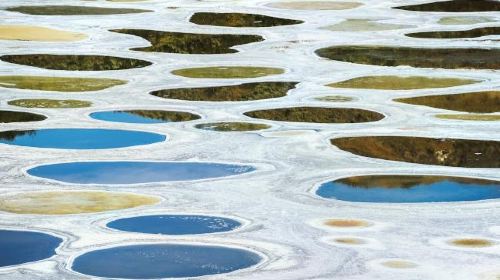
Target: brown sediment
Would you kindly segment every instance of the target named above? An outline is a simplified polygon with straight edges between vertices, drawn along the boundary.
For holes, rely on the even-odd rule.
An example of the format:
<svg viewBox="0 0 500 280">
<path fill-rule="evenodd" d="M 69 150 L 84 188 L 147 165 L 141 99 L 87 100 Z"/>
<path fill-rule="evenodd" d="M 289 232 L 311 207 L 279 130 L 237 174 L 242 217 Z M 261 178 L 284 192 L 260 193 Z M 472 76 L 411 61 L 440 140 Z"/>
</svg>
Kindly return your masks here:
<svg viewBox="0 0 500 280">
<path fill-rule="evenodd" d="M 194 78 L 213 78 L 215 79 L 220 78 L 224 79 L 247 78 L 255 78 L 267 76 L 280 74 L 284 73 L 284 69 L 279 68 L 265 67 L 241 66 L 216 66 L 214 67 L 209 67 L 189 68 L 179 69 L 172 71 L 172 74 L 185 77 Z"/>
<path fill-rule="evenodd" d="M 356 8 L 361 6 L 364 4 L 357 2 L 325 1 L 292 1 L 290 2 L 274 2 L 266 5 L 266 6 L 274 8 L 286 9 L 307 10 L 343 10 Z"/>
<path fill-rule="evenodd" d="M 333 108 L 311 107 L 292 107 L 290 108 L 279 108 L 263 110 L 250 111 L 244 113 L 245 115 L 253 118 L 257 118 L 277 121 L 300 122 L 323 123 L 352 123 L 371 122 L 381 120 L 385 116 L 377 112 L 367 110 L 352 108 Z"/>
<path fill-rule="evenodd" d="M 303 23 L 301 20 L 297 20 L 273 17 L 265 15 L 256 14 L 238 13 L 224 13 L 202 12 L 195 12 L 191 17 L 189 21 L 196 24 L 201 25 L 221 26 L 230 27 L 269 27 L 287 25 L 291 25 Z"/>
<path fill-rule="evenodd" d="M 329 220 L 325 220 L 324 225 L 331 227 L 348 228 L 368 227 L 372 225 L 372 224 L 368 222 L 363 220 L 347 219 L 327 219 Z"/>
<path fill-rule="evenodd" d="M 473 84 L 479 82 L 478 80 L 453 78 L 426 77 L 424 76 L 400 76 L 387 75 L 383 76 L 367 76 L 359 77 L 335 83 L 327 84 L 327 86 L 338 88 L 350 88 L 369 89 L 392 90 L 406 90 L 432 88 L 443 88 Z"/>
<path fill-rule="evenodd" d="M 416 38 L 427 38 L 442 39 L 465 38 L 474 38 L 493 35 L 500 35 L 500 27 L 482 27 L 480 28 L 476 28 L 467 30 L 457 31 L 435 31 L 423 32 L 409 33 L 405 36 Z"/>
<path fill-rule="evenodd" d="M 411 5 L 395 7 L 395 9 L 399 9 L 411 11 L 436 12 L 481 12 L 496 11 L 500 11 L 500 2 L 493 0 L 452 0 L 450 1 L 442 1 Z"/>
<path fill-rule="evenodd" d="M 496 141 L 489 141 L 461 139 L 441 138 L 412 137 L 408 136 L 362 136 L 360 137 L 348 137 L 331 139 L 332 144 L 343 150 L 357 155 L 388 160 L 423 164 L 447 166 L 457 167 L 480 168 L 500 168 L 500 142 Z"/>
<path fill-rule="evenodd" d="M 88 36 L 82 33 L 66 31 L 62 30 L 54 29 L 46 27 L 25 25 L 0 25 L 0 40 L 11 40 L 30 41 L 53 42 L 70 42 L 85 40 Z"/>
<path fill-rule="evenodd" d="M 389 261 L 386 261 L 381 263 L 382 265 L 390 268 L 401 269 L 405 269 L 414 268 L 418 266 L 417 264 L 408 261 L 398 260 L 393 260 Z"/>
<path fill-rule="evenodd" d="M 199 124 L 195 125 L 196 128 L 206 130 L 216 131 L 223 132 L 246 131 L 253 131 L 267 129 L 271 127 L 271 126 L 264 124 L 257 123 L 237 122 L 218 122 L 214 123 L 209 123 Z"/>
<path fill-rule="evenodd" d="M 73 100 L 65 100 L 43 99 L 18 99 L 16 100 L 7 101 L 9 105 L 28 108 L 80 108 L 89 107 L 93 104 L 89 101 Z"/>
<path fill-rule="evenodd" d="M 358 238 L 346 237 L 341 237 L 339 238 L 334 238 L 333 241 L 337 243 L 351 245 L 359 245 L 366 244 L 366 241 L 362 239 Z"/>
<path fill-rule="evenodd" d="M 31 192 L 8 196 L 0 197 L 0 210 L 7 212 L 19 214 L 33 214 L 56 215 L 70 214 L 91 213 L 131 208 L 148 205 L 152 205 L 157 203 L 161 200 L 156 197 L 150 196 L 116 192 L 94 191 L 51 191 L 47 192 Z"/>
<path fill-rule="evenodd" d="M 36 90 L 48 91 L 69 92 L 98 91 L 118 85 L 122 85 L 127 83 L 127 81 L 123 80 L 100 78 L 85 78 L 65 77 L 43 76 L 0 76 L 0 87 Z"/>
<path fill-rule="evenodd" d="M 95 7 L 81 6 L 59 5 L 39 5 L 35 6 L 22 6 L 10 7 L 6 9 L 7 11 L 18 12 L 25 14 L 32 15 L 102 15 L 125 14 L 140 13 L 149 12 L 153 12 L 150 10 L 137 9 L 121 8 L 113 8 Z"/>
<path fill-rule="evenodd" d="M 25 112 L 13 111 L 0 110 L 0 123 L 24 122 L 41 121 L 46 119 L 47 117 L 46 116 L 32 113 Z"/>
<path fill-rule="evenodd" d="M 469 238 L 465 238 L 463 239 L 457 239 L 450 241 L 450 244 L 461 247 L 467 247 L 476 248 L 489 247 L 494 245 L 495 243 L 492 241 L 484 239 Z"/>
<path fill-rule="evenodd" d="M 480 113 L 491 113 L 500 112 L 500 91 L 486 91 L 482 92 L 472 92 L 459 94 L 437 95 L 395 99 L 395 101 L 410 104 L 427 106 L 435 108 L 465 112 Z"/>
</svg>

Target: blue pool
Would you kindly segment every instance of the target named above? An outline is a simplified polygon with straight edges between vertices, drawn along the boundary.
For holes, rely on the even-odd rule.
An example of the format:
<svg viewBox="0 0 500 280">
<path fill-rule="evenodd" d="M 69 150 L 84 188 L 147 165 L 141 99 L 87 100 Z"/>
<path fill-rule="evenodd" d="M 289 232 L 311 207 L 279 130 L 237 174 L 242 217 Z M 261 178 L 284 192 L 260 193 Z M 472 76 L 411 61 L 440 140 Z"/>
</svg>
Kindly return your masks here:
<svg viewBox="0 0 500 280">
<path fill-rule="evenodd" d="M 435 176 L 392 176 L 382 175 L 380 176 L 363 176 L 346 178 L 322 184 L 317 191 L 316 194 L 322 197 L 346 201 L 361 202 L 396 203 L 442 202 L 465 201 L 471 201 L 500 198 L 500 182 L 496 181 L 457 177 Z"/>
<path fill-rule="evenodd" d="M 149 244 L 145 245 L 134 245 L 117 247 L 91 251 L 76 258 L 71 268 L 80 273 L 95 276 L 109 278 L 146 279 L 181 277 L 194 277 L 224 273 L 250 267 L 259 263 L 261 258 L 258 254 L 245 250 L 219 246 L 208 246 L 173 244 Z"/>
<path fill-rule="evenodd" d="M 0 267 L 7 266 L 16 265 L 28 262 L 36 261 L 48 258 L 54 255 L 56 249 L 62 241 L 62 239 L 48 234 L 38 232 L 7 230 L 0 230 Z"/>
<path fill-rule="evenodd" d="M 213 163 L 187 162 L 149 162 L 127 161 L 104 161 L 100 162 L 74 162 L 43 165 L 28 170 L 29 175 L 70 183 L 85 184 L 127 184 L 146 183 L 176 181 L 193 180 L 222 177 L 250 172 L 255 170 L 253 166 Z"/>
<path fill-rule="evenodd" d="M 171 122 L 178 122 L 195 120 L 201 118 L 198 115 L 187 112 L 172 111 L 150 110 L 127 110 L 125 111 L 109 111 L 97 112 L 90 114 L 90 117 L 99 120 L 114 122 L 146 124 L 166 123 Z"/>
<path fill-rule="evenodd" d="M 50 129 L 28 130 L 5 131 L 0 133 L 0 143 L 22 146 L 41 148 L 70 149 L 105 149 L 118 148 L 150 144 L 165 141 L 167 136 L 159 134 L 139 131 L 100 129 L 83 129 L 72 128 L 68 129 Z"/>
<path fill-rule="evenodd" d="M 201 234 L 208 233 L 225 232 L 233 230 L 241 226 L 241 223 L 235 220 L 226 218 L 209 216 L 189 215 L 150 215 L 119 219 L 108 223 L 107 227 L 124 231 L 136 232 L 154 234 L 178 235 L 191 234 Z"/>
</svg>

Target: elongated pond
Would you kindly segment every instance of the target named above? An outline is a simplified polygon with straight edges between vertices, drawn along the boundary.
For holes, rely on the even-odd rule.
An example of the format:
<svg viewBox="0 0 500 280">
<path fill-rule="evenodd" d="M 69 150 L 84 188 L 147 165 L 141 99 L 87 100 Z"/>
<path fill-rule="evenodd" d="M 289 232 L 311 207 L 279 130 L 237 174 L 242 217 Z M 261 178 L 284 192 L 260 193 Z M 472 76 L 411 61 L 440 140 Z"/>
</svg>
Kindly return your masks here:
<svg viewBox="0 0 500 280">
<path fill-rule="evenodd" d="M 16 265 L 24 263 L 42 260 L 55 255 L 55 250 L 61 243 L 63 239 L 47 234 L 38 232 L 10 230 L 0 230 L 0 267 Z"/>
<path fill-rule="evenodd" d="M 201 117 L 198 115 L 187 112 L 173 111 L 149 110 L 125 110 L 123 111 L 109 111 L 97 112 L 90 114 L 90 117 L 99 120 L 114 122 L 130 123 L 151 124 L 159 123 L 178 122 L 195 120 Z"/>
<path fill-rule="evenodd" d="M 15 111 L 10 111 L 0 110 L 0 123 L 24 122 L 26 122 L 41 121 L 46 119 L 46 116 L 32 113 Z M 1 135 L 0 138 L 1 140 Z"/>
<path fill-rule="evenodd" d="M 253 166 L 215 163 L 187 162 L 156 162 L 122 161 L 105 161 L 101 162 L 74 162 L 43 165 L 29 169 L 28 173 L 34 176 L 61 181 L 66 183 L 85 184 L 131 184 L 176 181 L 193 180 L 222 177 L 247 173 L 255 170 Z"/>
<path fill-rule="evenodd" d="M 362 176 L 345 178 L 334 181 L 323 183 L 318 189 L 316 194 L 322 197 L 346 201 L 361 202 L 392 203 L 446 202 L 461 201 L 471 201 L 500 198 L 500 182 L 460 177 L 432 176 L 390 175 L 374 175 L 372 176 Z"/>
<path fill-rule="evenodd" d="M 194 277 L 226 273 L 256 265 L 262 260 L 258 254 L 246 250 L 220 246 L 216 246 L 173 244 L 148 244 L 146 245 L 137 245 L 123 246 L 91 251 L 76 258 L 73 263 L 72 269 L 83 274 L 94 276 L 109 278 L 146 279 Z"/>
<path fill-rule="evenodd" d="M 356 123 L 377 121 L 383 119 L 384 115 L 377 112 L 362 109 L 352 108 L 333 108 L 311 107 L 292 107 L 290 108 L 280 108 L 261 110 L 246 112 L 245 115 L 253 118 L 257 118 L 278 121 L 299 122 L 322 123 Z"/>
</svg>

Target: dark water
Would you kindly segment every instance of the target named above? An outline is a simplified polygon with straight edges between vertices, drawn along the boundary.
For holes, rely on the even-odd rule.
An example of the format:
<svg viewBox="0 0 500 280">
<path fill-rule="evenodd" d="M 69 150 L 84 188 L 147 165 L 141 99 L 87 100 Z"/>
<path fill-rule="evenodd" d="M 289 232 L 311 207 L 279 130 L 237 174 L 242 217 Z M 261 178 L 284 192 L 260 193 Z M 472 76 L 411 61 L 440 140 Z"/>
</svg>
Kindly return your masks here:
<svg viewBox="0 0 500 280">
<path fill-rule="evenodd" d="M 0 123 L 24 122 L 41 121 L 46 119 L 46 116 L 32 113 L 15 111 L 11 111 L 1 110 L 0 113 Z"/>
<path fill-rule="evenodd" d="M 71 268 L 78 272 L 89 275 L 110 278 L 147 279 L 182 277 L 193 277 L 225 273 L 257 265 L 261 260 L 261 256 L 249 251 L 219 246 L 206 246 L 171 244 L 150 244 L 146 245 L 136 245 L 116 247 L 88 252 L 76 258 Z"/>
<path fill-rule="evenodd" d="M 196 234 L 223 232 L 230 231 L 242 225 L 236 220 L 226 218 L 209 216 L 181 215 L 152 215 L 150 216 L 142 216 L 119 219 L 108 223 L 107 227 L 124 231 L 157 234 L 175 235 Z"/>
<path fill-rule="evenodd" d="M 252 166 L 212 163 L 184 162 L 139 162 L 129 161 L 109 162 L 105 161 L 103 162 L 77 162 L 43 165 L 28 170 L 29 175 L 71 183 L 86 184 L 128 184 L 158 182 L 193 180 L 221 177 L 242 174 L 256 170 Z"/>
<path fill-rule="evenodd" d="M 90 114 L 90 117 L 99 120 L 115 122 L 131 123 L 150 124 L 160 123 L 177 122 L 187 121 L 199 119 L 201 117 L 192 113 L 184 112 L 172 111 L 150 110 L 129 110 L 125 111 L 111 111 L 97 112 Z"/>
<path fill-rule="evenodd" d="M 230 34 L 207 34 L 191 33 L 169 32 L 151 30 L 135 29 L 120 29 L 118 30 L 111 30 L 114 32 L 138 36 L 150 42 L 151 46 L 145 47 L 133 48 L 132 50 L 138 51 L 153 52 L 178 53 L 183 54 L 216 54 L 234 53 L 239 52 L 231 47 L 263 41 L 263 37 L 258 35 Z"/>
<path fill-rule="evenodd" d="M 42 68 L 46 69 L 57 70 L 82 71 L 95 71 L 118 70 L 147 67 L 152 64 L 151 62 L 137 59 L 109 56 L 87 55 L 64 55 L 42 54 L 24 54 L 22 55 L 6 55 L 0 56 L 0 60 L 11 63 Z"/>
<path fill-rule="evenodd" d="M 443 1 L 433 2 L 413 5 L 394 7 L 398 9 L 413 11 L 436 12 L 481 12 L 496 11 L 500 11 L 500 2 L 495 0 L 453 0 L 451 1 Z"/>
<path fill-rule="evenodd" d="M 258 82 L 254 83 L 245 83 L 237 85 L 223 86 L 192 88 L 179 88 L 159 90 L 150 93 L 150 94 L 158 97 L 192 101 L 248 101 L 282 97 L 286 95 L 288 91 L 294 88 L 299 83 L 295 82 Z"/>
<path fill-rule="evenodd" d="M 272 17 L 270 16 L 256 14 L 236 13 L 221 13 L 201 12 L 197 12 L 190 18 L 190 22 L 200 25 L 225 26 L 228 27 L 267 27 L 287 25 L 291 25 L 303 23 L 303 21 L 290 19 Z"/>
<path fill-rule="evenodd" d="M 10 131 L 0 132 L 0 143 L 13 145 L 43 148 L 70 149 L 108 149 L 150 144 L 165 141 L 167 136 L 159 134 L 146 132 L 121 130 L 99 129 L 81 129 L 72 128 L 68 129 L 48 129 L 16 131 Z"/>
<path fill-rule="evenodd" d="M 465 38 L 475 38 L 485 36 L 496 35 L 500 35 L 500 27 L 482 27 L 468 30 L 454 31 L 436 31 L 420 32 L 405 34 L 409 37 L 420 38 L 431 38 L 442 39 Z"/>
<path fill-rule="evenodd" d="M 362 64 L 386 66 L 396 66 L 405 65 L 414 67 L 431 68 L 458 69 L 500 69 L 500 49 L 472 48 L 417 48 L 390 46 L 333 46 L 316 50 L 316 55 L 334 60 Z"/>
<path fill-rule="evenodd" d="M 496 141 L 443 138 L 435 138 L 400 136 L 362 136 L 360 137 L 347 137 L 331 139 L 331 143 L 341 149 L 357 155 L 388 160 L 433 165 L 474 168 L 500 168 L 500 142 Z"/>
<path fill-rule="evenodd" d="M 48 258 L 55 254 L 55 249 L 59 246 L 62 241 L 62 239 L 48 234 L 36 232 L 7 230 L 0 230 L 0 267 L 7 266 L 16 265 L 28 262 L 36 261 Z"/>
<path fill-rule="evenodd" d="M 494 113 L 500 111 L 500 91 L 486 91 L 484 92 L 475 92 L 456 94 L 441 95 L 423 96 L 395 99 L 395 101 L 416 105 L 422 105 L 442 109 L 466 112 L 481 113 Z"/>
<path fill-rule="evenodd" d="M 149 10 L 138 9 L 116 8 L 90 7 L 86 6 L 80 6 L 58 5 L 47 5 L 43 6 L 37 5 L 35 6 L 24 6 L 10 7 L 6 9 L 7 11 L 18 12 L 25 14 L 34 15 L 100 15 L 123 14 L 137 13 L 152 12 Z"/>
<path fill-rule="evenodd" d="M 257 123 L 237 122 L 219 122 L 215 123 L 207 123 L 199 124 L 195 125 L 196 128 L 204 130 L 224 132 L 248 131 L 253 131 L 267 129 L 272 127 L 266 124 Z"/>
<path fill-rule="evenodd" d="M 355 123 L 377 121 L 383 119 L 384 115 L 373 111 L 351 108 L 332 108 L 310 107 L 294 107 L 290 108 L 281 108 L 262 110 L 252 111 L 244 113 L 246 115 L 250 117 L 277 121 L 300 122 L 323 123 Z"/>
<path fill-rule="evenodd" d="M 322 184 L 315 194 L 322 197 L 346 201 L 361 202 L 396 203 L 442 202 L 465 201 L 471 201 L 500 198 L 500 182 L 457 177 L 429 176 L 415 176 L 385 175 L 377 176 L 363 176 L 346 178 Z"/>
</svg>

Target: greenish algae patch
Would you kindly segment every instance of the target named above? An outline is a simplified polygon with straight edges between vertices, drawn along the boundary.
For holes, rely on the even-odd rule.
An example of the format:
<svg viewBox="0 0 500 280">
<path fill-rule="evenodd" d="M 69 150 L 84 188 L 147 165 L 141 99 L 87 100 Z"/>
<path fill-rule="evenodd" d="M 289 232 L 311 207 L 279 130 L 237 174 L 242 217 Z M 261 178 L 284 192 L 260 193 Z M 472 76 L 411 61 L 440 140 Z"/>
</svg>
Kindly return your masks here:
<svg viewBox="0 0 500 280">
<path fill-rule="evenodd" d="M 356 123 L 377 121 L 383 119 L 385 116 L 377 112 L 354 108 L 333 108 L 311 107 L 292 107 L 290 108 L 278 108 L 272 109 L 251 111 L 244 114 L 250 117 L 277 121 L 298 122 L 321 123 Z"/>
<path fill-rule="evenodd" d="M 337 95 L 330 95 L 328 96 L 316 97 L 315 100 L 329 102 L 346 102 L 352 101 L 356 100 L 352 97 Z"/>
<path fill-rule="evenodd" d="M 191 33 L 169 32 L 151 30 L 135 29 L 119 29 L 110 31 L 114 32 L 138 36 L 150 42 L 151 46 L 147 47 L 134 48 L 131 50 L 150 52 L 160 52 L 186 54 L 218 54 L 234 53 L 239 52 L 231 47 L 262 41 L 265 39 L 259 35 L 221 34 L 203 34 Z"/>
<path fill-rule="evenodd" d="M 216 67 L 210 67 L 190 68 L 180 69 L 172 71 L 172 74 L 185 77 L 194 78 L 215 78 L 213 79 L 221 78 L 225 79 L 246 78 L 255 78 L 273 75 L 283 74 L 285 70 L 280 68 L 264 67 L 238 66 L 218 66 Z"/>
<path fill-rule="evenodd" d="M 0 110 L 0 123 L 5 123 L 22 122 L 41 121 L 46 119 L 46 116 L 27 112 L 11 111 L 4 110 Z"/>
<path fill-rule="evenodd" d="M 334 60 L 353 63 L 384 66 L 407 66 L 427 68 L 462 69 L 500 69 L 500 49 L 474 48 L 421 48 L 390 46 L 333 46 L 316 50 L 318 56 Z"/>
<path fill-rule="evenodd" d="M 193 14 L 189 21 L 196 24 L 201 25 L 221 26 L 230 27 L 271 27 L 276 26 L 291 25 L 303 23 L 301 20 L 297 20 L 273 17 L 265 15 L 256 14 L 240 13 L 222 13 L 202 12 L 198 12 Z"/>
<path fill-rule="evenodd" d="M 198 88 L 188 88 L 168 89 L 151 92 L 150 94 L 158 97 L 192 101 L 248 101 L 282 97 L 286 95 L 288 91 L 294 88 L 297 82 L 258 82 L 256 83 L 248 83 L 230 86 L 222 86 Z"/>
<path fill-rule="evenodd" d="M 393 30 L 409 28 L 415 27 L 416 26 L 408 25 L 394 24 L 384 23 L 378 22 L 374 20 L 362 19 L 348 19 L 342 22 L 329 26 L 322 28 L 332 31 L 341 31 L 345 32 L 360 31 L 376 31 Z"/>
<path fill-rule="evenodd" d="M 461 247 L 478 248 L 488 247 L 492 246 L 496 243 L 495 242 L 485 239 L 469 238 L 466 238 L 462 239 L 457 239 L 450 241 L 450 244 L 453 245 Z"/>
<path fill-rule="evenodd" d="M 110 56 L 90 55 L 64 55 L 42 54 L 26 54 L 22 55 L 6 55 L 0 56 L 0 60 L 11 63 L 47 69 L 56 70 L 81 71 L 95 71 L 118 70 L 147 67 L 152 64 L 151 62 L 137 59 Z"/>
<path fill-rule="evenodd" d="M 395 101 L 410 104 L 427 106 L 435 108 L 474 113 L 494 113 L 500 111 L 500 91 L 486 91 L 484 92 L 474 92 L 458 94 L 423 96 L 408 98 L 403 98 L 395 99 Z"/>
<path fill-rule="evenodd" d="M 442 88 L 466 85 L 473 84 L 479 82 L 478 80 L 450 78 L 438 78 L 418 76 L 392 76 L 369 76 L 359 77 L 335 83 L 328 84 L 327 86 L 338 88 L 348 88 L 369 89 L 392 90 L 407 90 L 431 88 Z"/>
<path fill-rule="evenodd" d="M 97 78 L 84 78 L 62 77 L 34 76 L 0 76 L 0 87 L 11 88 L 36 90 L 66 92 L 73 92 L 96 91 L 127 83 L 127 81 L 115 79 Z"/>
<path fill-rule="evenodd" d="M 437 114 L 436 117 L 442 119 L 455 120 L 476 121 L 500 121 L 500 114 Z"/>
<path fill-rule="evenodd" d="M 126 14 L 140 13 L 149 12 L 153 12 L 150 10 L 137 9 L 121 8 L 109 8 L 99 7 L 81 6 L 59 5 L 43 5 L 38 6 L 24 6 L 10 7 L 6 9 L 7 11 L 18 12 L 25 14 L 32 15 L 103 15 Z"/>
<path fill-rule="evenodd" d="M 213 123 L 209 123 L 199 124 L 195 126 L 196 128 L 206 130 L 224 132 L 247 131 L 254 131 L 267 129 L 272 127 L 266 124 L 255 123 L 241 122 L 217 122 Z"/>
<path fill-rule="evenodd" d="M 331 144 L 345 151 L 362 156 L 387 160 L 413 163 L 456 167 L 479 168 L 500 168 L 500 142 L 496 141 L 443 138 L 434 138 L 403 136 L 361 136 L 359 137 L 350 137 L 336 138 L 331 140 Z"/>
<path fill-rule="evenodd" d="M 445 25 L 470 25 L 474 24 L 483 23 L 493 22 L 496 20 L 494 19 L 489 17 L 473 16 L 448 16 L 450 17 L 445 17 L 441 18 L 438 22 L 438 24 Z"/>
<path fill-rule="evenodd" d="M 50 191 L 48 192 L 31 192 L 8 196 L 0 197 L 0 210 L 7 212 L 19 214 L 32 214 L 55 215 L 71 214 L 92 213 L 117 210 L 156 204 L 161 200 L 157 197 L 127 193 L 98 191 Z"/>
<path fill-rule="evenodd" d="M 395 9 L 399 9 L 411 11 L 432 12 L 477 12 L 500 11 L 500 2 L 495 0 L 451 0 L 449 1 L 442 1 L 432 2 L 420 4 L 395 7 Z"/>
<path fill-rule="evenodd" d="M 15 100 L 12 100 L 8 102 L 9 105 L 28 108 L 80 108 L 89 107 L 93 104 L 91 102 L 78 100 L 66 100 L 44 99 L 19 99 Z"/>
<path fill-rule="evenodd" d="M 439 31 L 419 32 L 406 34 L 406 36 L 416 38 L 423 38 L 444 39 L 467 38 L 476 38 L 485 36 L 496 35 L 500 35 L 500 27 L 481 27 L 467 30 L 455 31 Z"/>
<path fill-rule="evenodd" d="M 269 7 L 284 9 L 307 10 L 343 10 L 356 8 L 361 6 L 364 4 L 357 2 L 352 2 L 330 1 L 291 1 L 289 2 L 274 2 L 266 5 Z"/>
<path fill-rule="evenodd" d="M 87 35 L 80 33 L 61 30 L 44 27 L 25 25 L 0 25 L 0 40 L 11 40 L 28 41 L 51 42 L 69 42 L 80 41 L 86 39 Z"/>
</svg>

